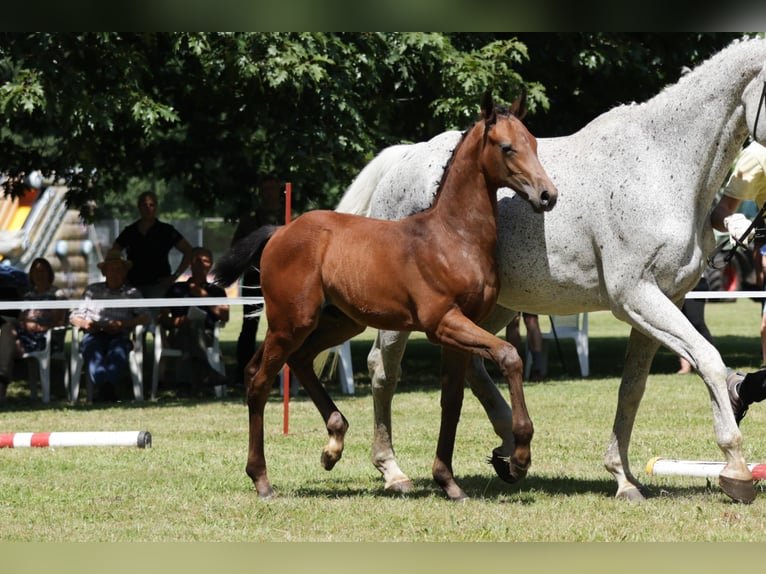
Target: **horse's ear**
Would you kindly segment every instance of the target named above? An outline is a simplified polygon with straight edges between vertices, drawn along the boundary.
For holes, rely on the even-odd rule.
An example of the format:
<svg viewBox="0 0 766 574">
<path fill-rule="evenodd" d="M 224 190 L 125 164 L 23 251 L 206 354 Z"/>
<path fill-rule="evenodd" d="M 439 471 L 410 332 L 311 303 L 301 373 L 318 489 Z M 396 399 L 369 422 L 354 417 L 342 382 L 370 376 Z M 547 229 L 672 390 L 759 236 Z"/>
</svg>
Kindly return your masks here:
<svg viewBox="0 0 766 574">
<path fill-rule="evenodd" d="M 484 94 L 481 101 L 481 105 L 482 117 L 485 121 L 495 121 L 495 108 L 493 98 L 491 93 L 488 89 Z"/>
<path fill-rule="evenodd" d="M 521 90 L 521 94 L 519 98 L 513 103 L 510 110 L 512 115 L 516 116 L 519 120 L 523 119 L 527 112 L 527 91 L 526 87 L 522 83 Z"/>
</svg>

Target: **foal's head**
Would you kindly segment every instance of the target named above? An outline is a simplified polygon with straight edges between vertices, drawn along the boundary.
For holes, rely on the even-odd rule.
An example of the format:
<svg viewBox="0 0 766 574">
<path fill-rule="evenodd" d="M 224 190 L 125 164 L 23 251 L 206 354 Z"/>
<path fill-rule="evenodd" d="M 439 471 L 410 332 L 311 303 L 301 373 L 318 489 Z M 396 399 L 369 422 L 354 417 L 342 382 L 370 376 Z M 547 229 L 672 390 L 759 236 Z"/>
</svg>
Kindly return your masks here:
<svg viewBox="0 0 766 574">
<path fill-rule="evenodd" d="M 526 111 L 526 92 L 512 105 L 509 111 L 500 111 L 495 106 L 491 95 L 488 91 L 482 99 L 482 117 L 484 124 L 484 143 L 482 153 L 482 163 L 487 181 L 491 185 L 499 187 L 509 187 L 529 201 L 535 210 L 539 212 L 552 210 L 557 200 L 557 189 L 548 177 L 537 157 L 537 141 L 520 120 Z"/>
</svg>

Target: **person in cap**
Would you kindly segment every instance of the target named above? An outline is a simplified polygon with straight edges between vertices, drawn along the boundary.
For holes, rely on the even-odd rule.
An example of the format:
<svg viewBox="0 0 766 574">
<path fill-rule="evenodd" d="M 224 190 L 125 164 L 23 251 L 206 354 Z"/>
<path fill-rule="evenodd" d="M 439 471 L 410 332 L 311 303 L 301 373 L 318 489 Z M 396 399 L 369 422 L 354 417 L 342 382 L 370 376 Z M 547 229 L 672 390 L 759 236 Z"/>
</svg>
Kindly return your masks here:
<svg viewBox="0 0 766 574">
<path fill-rule="evenodd" d="M 81 352 L 90 376 L 94 384 L 94 400 L 99 402 L 117 399 L 117 383 L 126 371 L 129 354 L 133 345 L 129 334 L 138 325 L 146 325 L 150 323 L 151 317 L 149 310 L 139 304 L 132 308 L 110 307 L 96 301 L 108 299 L 142 299 L 142 293 L 125 281 L 132 264 L 123 257 L 120 250 L 112 249 L 98 266 L 106 280 L 94 283 L 87 286 L 82 296 L 86 301 L 70 314 L 70 323 L 84 331 L 81 346 Z"/>
</svg>

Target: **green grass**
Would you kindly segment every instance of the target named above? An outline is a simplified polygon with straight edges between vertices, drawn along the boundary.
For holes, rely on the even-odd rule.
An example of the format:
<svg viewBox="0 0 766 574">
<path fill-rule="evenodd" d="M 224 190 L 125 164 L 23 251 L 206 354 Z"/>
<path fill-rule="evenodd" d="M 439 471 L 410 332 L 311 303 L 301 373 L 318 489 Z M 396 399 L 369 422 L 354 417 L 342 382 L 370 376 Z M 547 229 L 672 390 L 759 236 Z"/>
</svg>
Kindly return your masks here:
<svg viewBox="0 0 766 574">
<path fill-rule="evenodd" d="M 526 385 L 527 402 L 535 425 L 533 464 L 528 478 L 515 486 L 498 480 L 484 459 L 498 443 L 478 402 L 467 392 L 457 439 L 454 463 L 457 479 L 472 499 L 458 504 L 447 501 L 430 477 L 438 429 L 439 401 L 436 379 L 438 350 L 415 335 L 405 355 L 404 378 L 394 404 L 394 439 L 400 466 L 415 482 L 415 491 L 404 497 L 383 492 L 380 476 L 369 461 L 373 406 L 365 362 L 372 331 L 352 341 L 356 396 L 341 396 L 337 383 L 329 383 L 330 392 L 351 423 L 344 458 L 331 473 L 322 470 L 318 459 L 327 435 L 317 411 L 303 393 L 290 402 L 290 434 L 282 435 L 282 401 L 275 393 L 267 407 L 266 442 L 269 476 L 278 496 L 269 501 L 260 501 L 244 471 L 247 444 L 246 411 L 241 394 L 224 399 L 178 399 L 166 392 L 158 402 L 91 407 L 55 401 L 48 407 L 31 401 L 22 382 L 13 383 L 7 404 L 0 407 L 0 432 L 102 430 L 149 430 L 154 438 L 152 449 L 110 448 L 0 449 L 0 541 L 363 541 L 766 541 L 766 497 L 760 484 L 756 501 L 749 506 L 736 505 L 705 479 L 648 476 L 643 468 L 651 457 L 722 460 L 713 438 L 711 412 L 706 390 L 698 376 L 675 376 L 676 358 L 664 349 L 656 357 L 633 435 L 631 458 L 633 471 L 650 489 L 653 496 L 643 505 L 614 500 L 615 483 L 601 463 L 610 432 L 628 329 L 605 312 L 590 315 L 591 378 L 585 380 L 565 374 L 554 349 L 550 355 L 551 377 L 547 382 Z M 752 369 L 760 365 L 759 304 L 745 301 L 707 305 L 707 321 L 726 362 L 735 368 Z M 742 424 L 747 461 L 766 462 L 765 412 L 756 404 Z M 223 349 L 231 358 L 240 320 L 237 314 L 223 332 Z M 570 371 L 577 367 L 573 344 L 561 346 Z"/>
</svg>

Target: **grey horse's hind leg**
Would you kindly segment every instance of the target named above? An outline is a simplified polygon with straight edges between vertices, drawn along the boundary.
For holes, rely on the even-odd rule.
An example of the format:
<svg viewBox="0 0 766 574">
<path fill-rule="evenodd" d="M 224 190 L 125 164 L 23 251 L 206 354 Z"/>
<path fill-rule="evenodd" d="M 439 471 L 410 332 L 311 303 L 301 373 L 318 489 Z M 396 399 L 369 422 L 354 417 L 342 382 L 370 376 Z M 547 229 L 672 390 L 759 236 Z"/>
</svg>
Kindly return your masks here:
<svg viewBox="0 0 766 574">
<path fill-rule="evenodd" d="M 508 461 L 515 448 L 515 442 L 512 429 L 512 410 L 495 383 L 486 370 L 484 360 L 479 357 L 473 357 L 470 367 L 466 374 L 466 378 L 474 395 L 478 399 L 485 411 L 498 437 L 502 440 L 502 444 L 494 449 L 489 460 L 498 476 L 506 482 L 515 482 L 508 471 Z M 496 333 L 507 326 L 517 312 L 497 305 L 490 316 L 481 323 L 481 327 L 492 333 Z"/>
<path fill-rule="evenodd" d="M 391 405 L 401 374 L 401 362 L 409 336 L 409 332 L 379 331 L 368 357 L 368 367 L 370 374 L 374 408 L 374 430 L 371 457 L 373 464 L 383 475 L 386 490 L 403 493 L 412 490 L 414 486 L 410 479 L 401 470 L 396 461 L 392 443 L 391 420 Z"/>
</svg>

